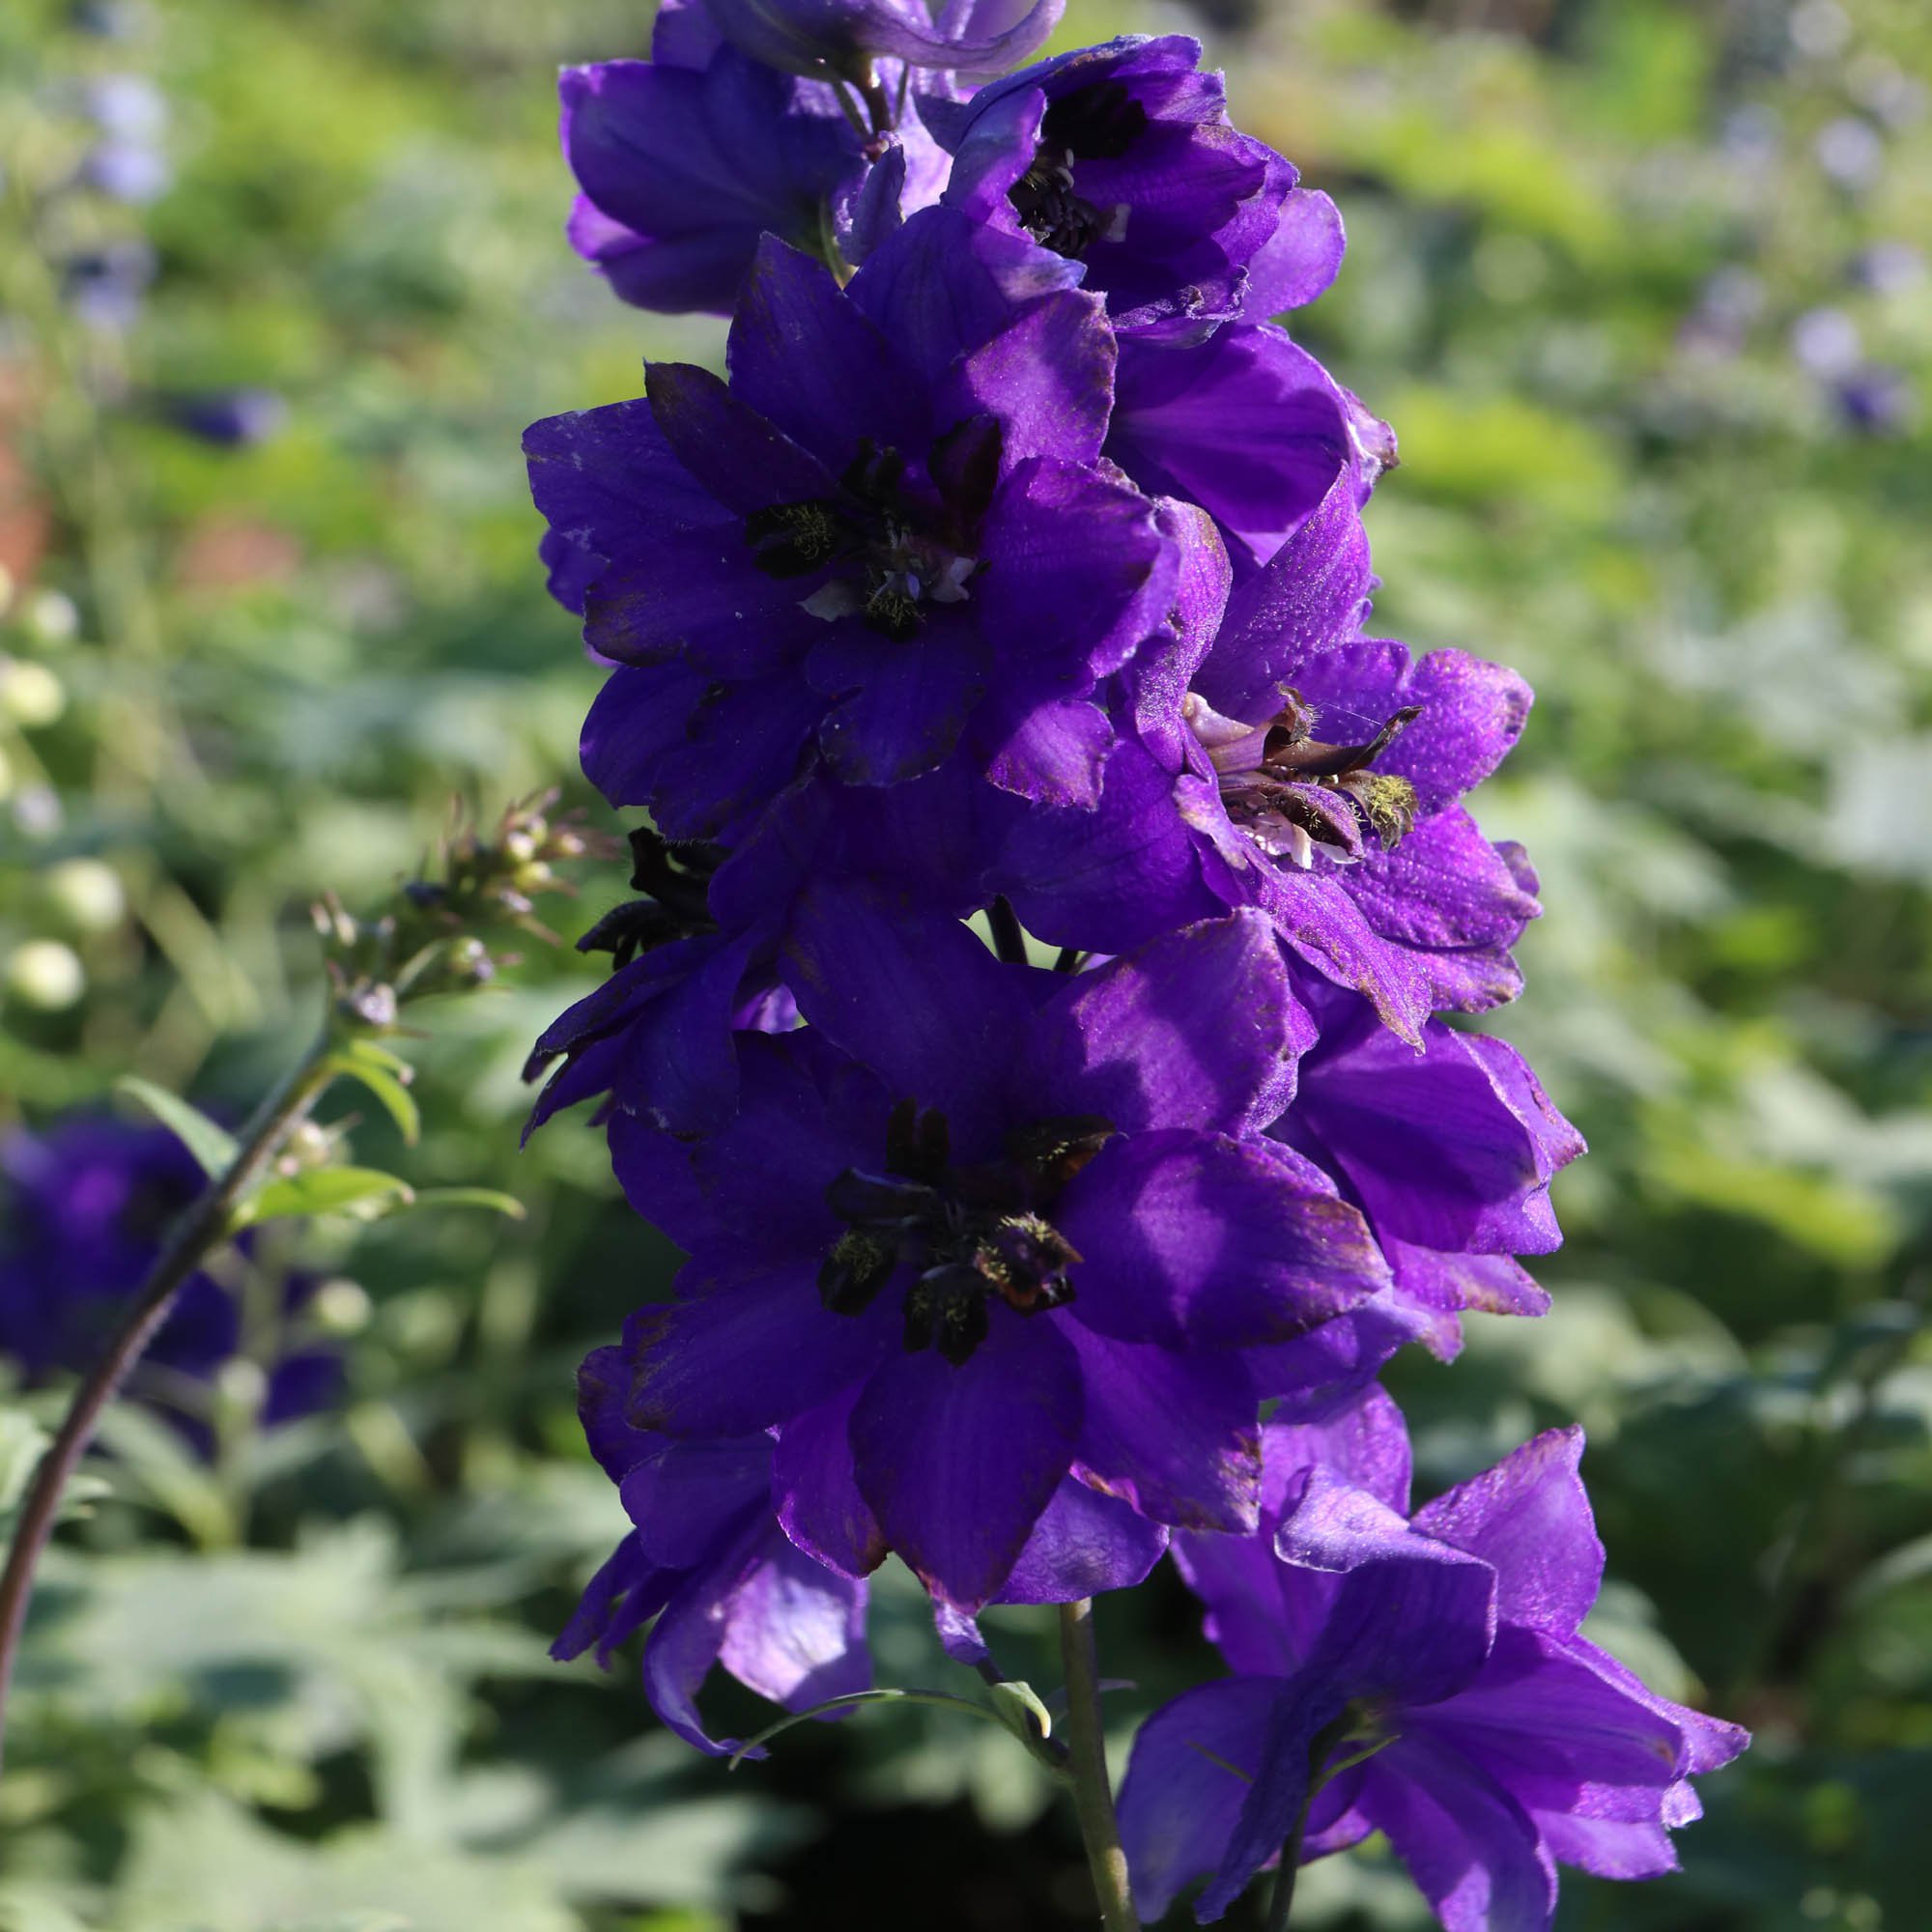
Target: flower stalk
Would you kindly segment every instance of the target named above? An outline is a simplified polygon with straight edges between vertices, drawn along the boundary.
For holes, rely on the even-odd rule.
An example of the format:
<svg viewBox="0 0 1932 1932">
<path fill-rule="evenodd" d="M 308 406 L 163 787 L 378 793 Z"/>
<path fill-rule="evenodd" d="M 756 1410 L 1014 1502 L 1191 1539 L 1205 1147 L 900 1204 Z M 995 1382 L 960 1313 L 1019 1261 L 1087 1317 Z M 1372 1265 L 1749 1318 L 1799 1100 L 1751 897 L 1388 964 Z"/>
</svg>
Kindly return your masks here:
<svg viewBox="0 0 1932 1932">
<path fill-rule="evenodd" d="M 66 1486 L 94 1439 L 101 1415 L 172 1310 L 183 1288 L 233 1231 L 236 1212 L 255 1185 L 269 1173 L 335 1074 L 329 1062 L 337 1044 L 335 1028 L 327 1027 L 262 1106 L 227 1170 L 213 1180 L 176 1229 L 102 1356 L 75 1391 L 58 1432 L 40 1462 L 26 1494 L 0 1578 L 0 1751 L 3 1755 L 8 1697 L 38 1566 L 57 1520 Z"/>
<path fill-rule="evenodd" d="M 1140 1925 L 1131 1895 L 1126 1857 L 1122 1845 L 1107 1765 L 1099 1699 L 1099 1674 L 1091 1598 L 1059 1605 L 1059 1621 L 1067 1703 L 1068 1755 L 1066 1776 L 1073 1791 L 1083 1840 L 1105 1932 L 1139 1932 Z"/>
</svg>

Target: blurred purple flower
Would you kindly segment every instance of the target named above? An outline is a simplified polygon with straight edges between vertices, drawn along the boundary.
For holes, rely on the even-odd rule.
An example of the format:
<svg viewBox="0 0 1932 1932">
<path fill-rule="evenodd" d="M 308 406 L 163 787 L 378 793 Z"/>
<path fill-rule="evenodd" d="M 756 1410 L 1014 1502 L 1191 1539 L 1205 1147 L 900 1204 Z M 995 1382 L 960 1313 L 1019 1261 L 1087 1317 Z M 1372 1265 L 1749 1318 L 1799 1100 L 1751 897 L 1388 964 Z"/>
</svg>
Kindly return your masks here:
<svg viewBox="0 0 1932 1932">
<path fill-rule="evenodd" d="M 159 407 L 168 421 L 181 430 L 203 440 L 226 447 L 247 447 L 266 441 L 280 431 L 289 417 L 288 401 L 276 391 L 255 386 L 185 394 L 164 399 Z"/>
<path fill-rule="evenodd" d="M 135 1126 L 107 1116 L 69 1116 L 41 1134 L 17 1129 L 0 1144 L 0 1353 L 16 1360 L 29 1379 L 91 1368 L 157 1258 L 171 1222 L 198 1197 L 205 1183 L 201 1169 L 171 1132 L 157 1126 Z M 170 1397 L 170 1382 L 210 1382 L 248 1344 L 238 1295 L 205 1271 L 191 1277 L 146 1354 L 132 1386 L 166 1406 L 190 1436 L 206 1443 L 206 1426 Z M 301 1309 L 316 1284 L 299 1274 L 280 1283 L 262 1420 L 271 1425 L 327 1406 L 339 1391 L 342 1365 L 333 1350 L 302 1345 L 296 1333 Z"/>
</svg>

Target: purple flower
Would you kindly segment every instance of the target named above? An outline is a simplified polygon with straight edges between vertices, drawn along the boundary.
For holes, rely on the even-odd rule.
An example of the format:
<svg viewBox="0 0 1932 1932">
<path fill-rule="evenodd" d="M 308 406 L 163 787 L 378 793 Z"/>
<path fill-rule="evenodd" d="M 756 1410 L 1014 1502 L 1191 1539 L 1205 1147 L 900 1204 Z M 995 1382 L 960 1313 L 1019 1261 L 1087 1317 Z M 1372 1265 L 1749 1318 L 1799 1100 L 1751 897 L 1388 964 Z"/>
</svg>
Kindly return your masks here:
<svg viewBox="0 0 1932 1932">
<path fill-rule="evenodd" d="M 171 1132 L 100 1116 L 77 1115 L 38 1135 L 18 1129 L 0 1142 L 0 1352 L 14 1358 L 30 1380 L 94 1366 L 127 1303 L 145 1282 L 173 1220 L 190 1206 L 206 1184 L 200 1168 Z M 208 1271 L 191 1276 L 137 1369 L 133 1388 L 175 1410 L 174 1419 L 198 1442 L 207 1439 L 199 1416 L 183 1406 L 185 1390 L 213 1378 L 247 1344 L 238 1294 Z M 261 1420 L 271 1425 L 327 1406 L 339 1392 L 342 1364 L 332 1351 L 299 1343 L 296 1331 L 301 1310 L 315 1288 L 312 1278 L 295 1274 L 282 1283 Z"/>
<path fill-rule="evenodd" d="M 735 1751 L 739 1741 L 710 1739 L 696 1707 L 696 1693 L 715 1662 L 755 1691 L 794 1711 L 870 1687 L 870 1663 L 865 1641 L 867 1586 L 824 1567 L 789 1542 L 774 1517 L 770 1498 L 774 1442 L 765 1433 L 720 1440 L 675 1441 L 630 1426 L 623 1409 L 645 1323 L 633 1317 L 623 1346 L 599 1349 L 586 1357 L 579 1377 L 579 1412 L 591 1449 L 614 1483 L 634 1525 L 588 1585 L 577 1610 L 552 1649 L 558 1660 L 574 1659 L 594 1645 L 600 1664 L 637 1629 L 657 1618 L 641 1658 L 644 1688 L 659 1718 L 688 1743 L 715 1755 Z"/>
<path fill-rule="evenodd" d="M 1834 405 L 1846 427 L 1857 433 L 1872 436 L 1897 435 L 1910 427 L 1914 412 L 1914 392 L 1910 380 L 1899 370 L 1868 362 L 1851 370 L 1833 383 L 1831 394 Z"/>
<path fill-rule="evenodd" d="M 721 32 L 743 52 L 777 69 L 805 75 L 836 75 L 867 85 L 871 79 L 871 61 L 881 56 L 921 68 L 952 70 L 973 77 L 1001 72 L 1037 48 L 1058 23 L 1065 0 L 946 0 L 935 22 L 924 0 L 704 0 Z"/>
<path fill-rule="evenodd" d="M 1192 1879 L 1211 1875 L 1196 1910 L 1203 1922 L 1218 1918 L 1283 1844 L 1309 1804 L 1302 1858 L 1313 1860 L 1382 1831 L 1449 1932 L 1548 1928 L 1555 1906 L 1557 1861 L 1614 1878 L 1649 1877 L 1676 1868 L 1668 1832 L 1699 1815 L 1690 1775 L 1716 1770 L 1746 1747 L 1745 1732 L 1660 1697 L 1577 1631 L 1598 1595 L 1604 1556 L 1577 1474 L 1581 1431 L 1549 1432 L 1408 1518 L 1406 1447 L 1395 1407 L 1378 1393 L 1321 1431 L 1268 1426 L 1263 1527 L 1253 1538 L 1179 1538 L 1176 1557 L 1208 1610 L 1208 1632 L 1239 1675 L 1183 1693 L 1142 1727 L 1121 1798 L 1121 1822 L 1142 1908 L 1155 1918 Z"/>
<path fill-rule="evenodd" d="M 146 144 L 157 141 L 166 129 L 169 116 L 166 98 L 153 81 L 142 75 L 125 72 L 96 75 L 83 83 L 80 94 L 81 110 L 102 134 L 111 138 Z"/>
<path fill-rule="evenodd" d="M 531 1129 L 564 1107 L 608 1094 L 608 1106 L 678 1133 L 721 1125 L 736 1104 L 738 1069 L 732 1037 L 738 1030 L 783 1031 L 797 1023 L 797 1008 L 779 977 L 779 951 L 800 895 L 814 878 L 864 878 L 932 912 L 968 916 L 983 902 L 978 884 L 1001 829 L 981 822 L 992 801 L 1006 797 L 976 781 L 961 785 L 937 773 L 895 788 L 891 812 L 879 814 L 872 793 L 808 779 L 782 793 L 737 850 L 696 842 L 672 847 L 651 831 L 631 837 L 639 864 L 631 884 L 646 896 L 612 908 L 579 944 L 582 951 L 610 951 L 615 969 L 607 982 L 567 1010 L 540 1037 L 525 1073 L 533 1079 L 561 1058 L 531 1113 Z"/>
<path fill-rule="evenodd" d="M 1433 1009 L 1481 1009 L 1513 997 L 1520 982 L 1508 950 L 1536 908 L 1533 878 L 1518 848 L 1491 846 L 1458 800 L 1502 759 L 1521 728 L 1531 694 L 1514 673 L 1450 650 L 1414 662 L 1403 644 L 1362 638 L 1358 626 L 1372 582 L 1351 475 L 1345 473 L 1265 568 L 1235 587 L 1220 540 L 1198 515 L 1171 624 L 1115 685 L 1113 714 L 1122 726 L 1094 811 L 1031 812 L 1015 829 L 991 878 L 1035 934 L 1050 942 L 1123 950 L 1154 931 L 1244 904 L 1264 910 L 1287 945 L 1328 980 L 1368 996 L 1387 1024 L 1415 1045 Z"/>
<path fill-rule="evenodd" d="M 664 8 L 655 26 L 652 61 L 623 60 L 564 70 L 560 79 L 563 151 L 581 190 L 568 229 L 573 247 L 606 272 L 616 295 L 646 309 L 728 313 L 764 233 L 818 253 L 848 229 L 869 166 L 887 144 L 863 145 L 831 86 L 781 73 L 724 43 L 701 6 Z M 896 153 L 913 163 L 905 200 L 915 207 L 937 198 L 945 161 L 916 120 L 908 120 Z"/>
<path fill-rule="evenodd" d="M 1307 1346 L 1388 1280 L 1357 1215 L 1304 1159 L 1253 1130 L 1280 1113 L 1307 1030 L 1265 923 L 1251 915 L 1193 928 L 1075 978 L 999 963 L 963 928 L 820 890 L 803 904 L 786 946 L 784 975 L 810 1026 L 795 1033 L 737 1036 L 739 1111 L 713 1135 L 676 1140 L 621 1114 L 611 1124 L 613 1164 L 634 1205 L 690 1253 L 675 1304 L 644 1313 L 628 1414 L 637 1426 L 687 1438 L 780 1432 L 774 1489 L 792 1540 L 847 1574 L 863 1574 L 891 1547 L 948 1603 L 968 1612 L 998 1594 L 1068 1471 L 1161 1524 L 1244 1529 L 1254 1521 L 1258 1399 L 1346 1383 L 1403 1339 L 1388 1323 L 1346 1331 L 1331 1351 Z"/>
<path fill-rule="evenodd" d="M 256 386 L 184 394 L 163 399 L 161 409 L 169 421 L 187 434 L 217 446 L 237 448 L 259 444 L 277 435 L 288 419 L 287 400 L 276 391 Z"/>
<path fill-rule="evenodd" d="M 112 199 L 137 206 L 153 202 L 167 192 L 173 182 L 173 170 L 166 156 L 154 147 L 134 140 L 111 139 L 95 144 L 82 159 L 77 176 L 83 185 Z"/>
<path fill-rule="evenodd" d="M 1095 464 L 1105 435 L 1115 348 L 1097 299 L 1063 286 L 1065 264 L 946 210 L 926 209 L 885 242 L 842 292 L 825 268 L 767 238 L 745 286 L 729 341 L 730 384 L 686 365 L 651 365 L 647 399 L 537 423 L 526 436 L 534 495 L 557 537 L 603 564 L 564 574 L 585 591 L 586 642 L 618 665 L 584 726 L 584 769 L 613 804 L 646 804 L 668 837 L 715 838 L 746 825 L 812 762 L 850 786 L 895 785 L 938 767 L 957 747 L 974 770 L 1020 796 L 1091 803 L 1113 733 L 1090 696 L 1157 624 L 1171 602 L 1175 550 L 1152 502 Z"/>
<path fill-rule="evenodd" d="M 1199 345 L 1178 347 L 1130 334 L 1122 337 L 1106 452 L 1146 493 L 1190 501 L 1212 516 L 1236 583 L 1253 576 L 1316 511 L 1344 475 L 1358 508 L 1396 458 L 1394 435 L 1281 328 L 1226 327 Z"/>
<path fill-rule="evenodd" d="M 142 300 L 156 274 L 158 261 L 151 242 L 135 238 L 106 242 L 65 258 L 61 266 L 63 298 L 71 309 L 89 326 L 111 333 L 129 328 L 139 316 Z"/>
<path fill-rule="evenodd" d="M 1295 170 L 1272 150 L 1229 126 L 1221 75 L 1197 71 L 1201 46 L 1190 38 L 1129 36 L 1046 61 L 981 89 L 963 106 L 935 101 L 925 116 L 955 157 L 944 203 L 1005 232 L 1024 235 L 1085 268 L 1085 286 L 1104 294 L 1117 327 L 1193 338 L 1242 312 L 1254 321 L 1311 300 L 1332 281 L 1344 251 L 1341 222 L 1328 197 L 1297 188 Z"/>
<path fill-rule="evenodd" d="M 1371 1004 L 1305 972 L 1297 977 L 1298 995 L 1317 1020 L 1318 1039 L 1299 1061 L 1295 1100 L 1270 1130 L 1334 1179 L 1343 1197 L 1362 1211 L 1392 1271 L 1392 1299 L 1415 1313 L 1431 1350 L 1446 1360 L 1461 1347 L 1460 1310 L 1539 1316 L 1549 1298 L 1513 1257 L 1552 1251 L 1562 1239 L 1548 1196 L 1555 1172 L 1585 1151 L 1582 1139 L 1548 1099 L 1527 1065 L 1503 1041 L 1427 1021 L 1419 1054 L 1382 1026 Z"/>
</svg>

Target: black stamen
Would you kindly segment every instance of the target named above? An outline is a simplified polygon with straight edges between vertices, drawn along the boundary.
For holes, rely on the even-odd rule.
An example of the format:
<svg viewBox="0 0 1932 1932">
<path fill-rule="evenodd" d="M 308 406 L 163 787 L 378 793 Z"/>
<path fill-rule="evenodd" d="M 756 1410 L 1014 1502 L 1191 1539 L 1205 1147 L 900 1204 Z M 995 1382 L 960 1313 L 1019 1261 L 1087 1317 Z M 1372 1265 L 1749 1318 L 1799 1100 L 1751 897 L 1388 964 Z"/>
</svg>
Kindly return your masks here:
<svg viewBox="0 0 1932 1932">
<path fill-rule="evenodd" d="M 1025 933 L 1009 903 L 1004 896 L 996 897 L 986 911 L 997 956 L 1005 963 L 1023 965 L 1029 963 L 1029 952 Z"/>
</svg>

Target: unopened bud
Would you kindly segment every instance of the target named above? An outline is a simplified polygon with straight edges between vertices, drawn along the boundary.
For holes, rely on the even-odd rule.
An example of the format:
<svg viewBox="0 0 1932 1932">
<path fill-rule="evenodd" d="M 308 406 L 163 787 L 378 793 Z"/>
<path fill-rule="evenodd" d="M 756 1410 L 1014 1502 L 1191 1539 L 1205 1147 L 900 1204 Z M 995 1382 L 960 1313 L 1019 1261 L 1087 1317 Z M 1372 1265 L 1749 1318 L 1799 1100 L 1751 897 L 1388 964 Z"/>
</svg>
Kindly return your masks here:
<svg viewBox="0 0 1932 1932">
<path fill-rule="evenodd" d="M 496 964 L 483 941 L 472 936 L 468 936 L 456 943 L 449 955 L 450 971 L 456 979 L 477 984 L 486 983 L 495 977 Z"/>
<path fill-rule="evenodd" d="M 359 1333 L 366 1325 L 373 1311 L 369 1296 L 359 1284 L 347 1278 L 335 1278 L 325 1282 L 318 1287 L 307 1305 L 316 1326 L 331 1336 L 348 1336 Z"/>
<path fill-rule="evenodd" d="M 50 786 L 41 783 L 32 783 L 20 787 L 14 796 L 13 814 L 16 826 L 25 836 L 36 838 L 50 837 L 59 830 L 65 818 L 59 798 Z"/>
<path fill-rule="evenodd" d="M 82 933 L 98 933 L 115 929 L 125 918 L 127 905 L 123 884 L 113 868 L 99 860 L 77 858 L 62 862 L 47 872 L 43 884 L 53 911 L 71 927 Z"/>
<path fill-rule="evenodd" d="M 44 643 L 69 642 L 77 636 L 79 627 L 78 611 L 71 599 L 59 591 L 43 590 L 31 599 L 24 613 L 25 627 L 35 639 Z"/>
<path fill-rule="evenodd" d="M 539 840 L 529 830 L 520 827 L 506 833 L 501 841 L 501 851 L 512 863 L 521 865 L 534 858 L 539 848 Z"/>
<path fill-rule="evenodd" d="M 54 723 L 66 708 L 67 695 L 60 678 L 46 667 L 31 661 L 0 660 L 0 710 L 23 727 L 36 728 Z"/>
<path fill-rule="evenodd" d="M 312 1121 L 302 1121 L 292 1129 L 284 1145 L 283 1162 L 298 1168 L 318 1166 L 327 1159 L 333 1145 L 328 1134 Z"/>
<path fill-rule="evenodd" d="M 42 939 L 22 944 L 8 956 L 5 972 L 6 989 L 23 1004 L 47 1012 L 70 1009 L 81 999 L 87 986 L 83 964 L 72 949 L 58 941 Z"/>
<path fill-rule="evenodd" d="M 268 1378 L 260 1365 L 243 1357 L 235 1357 L 221 1364 L 214 1376 L 215 1388 L 223 1403 L 239 1412 L 251 1417 L 260 1413 L 268 1394 Z"/>
</svg>

